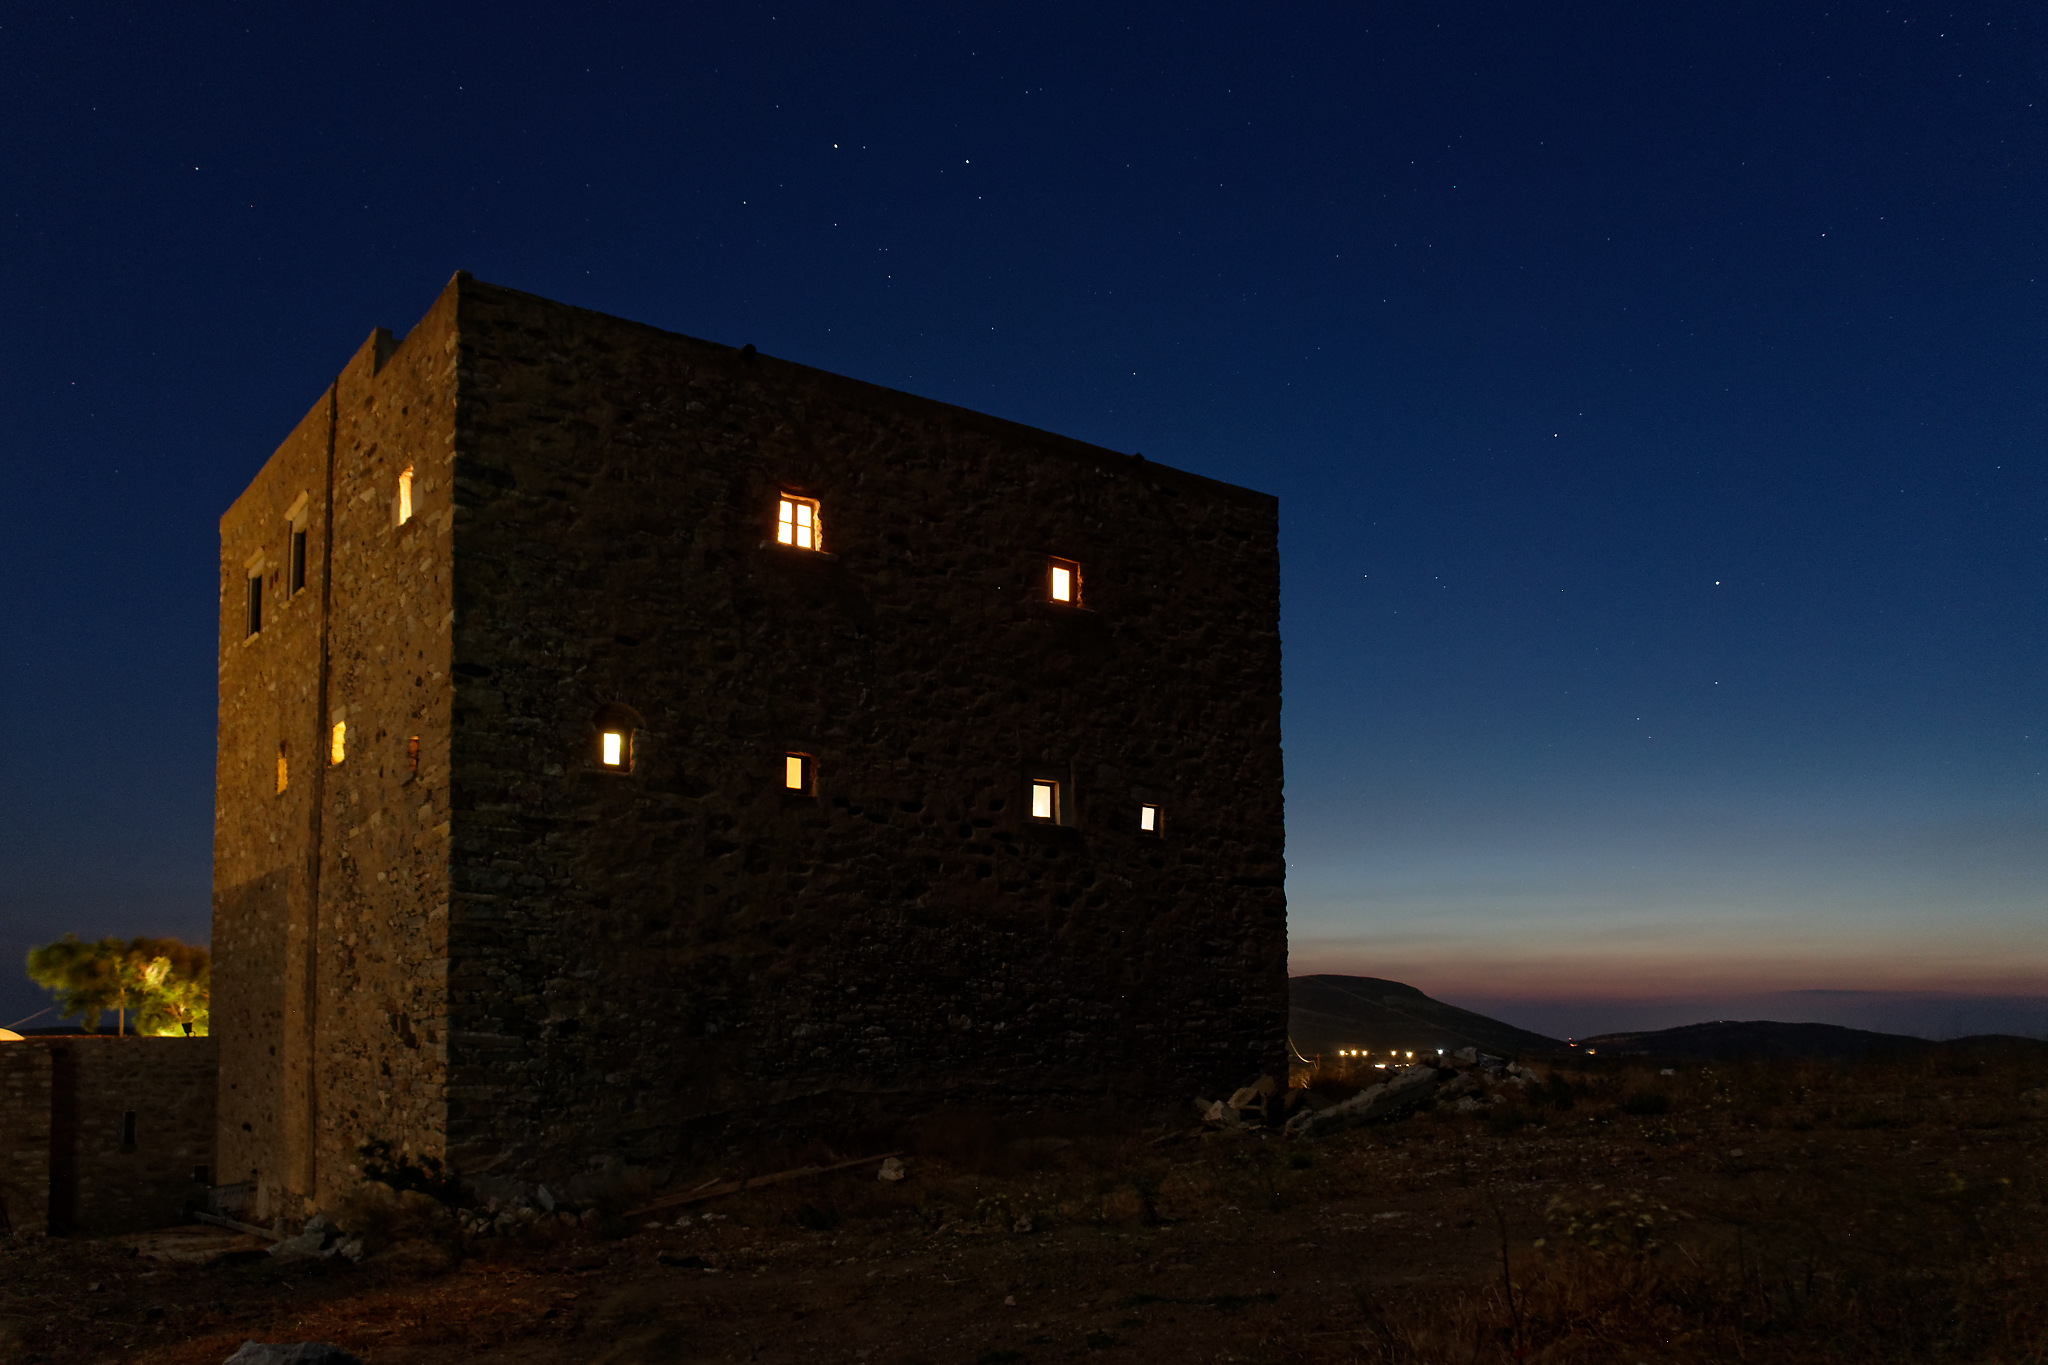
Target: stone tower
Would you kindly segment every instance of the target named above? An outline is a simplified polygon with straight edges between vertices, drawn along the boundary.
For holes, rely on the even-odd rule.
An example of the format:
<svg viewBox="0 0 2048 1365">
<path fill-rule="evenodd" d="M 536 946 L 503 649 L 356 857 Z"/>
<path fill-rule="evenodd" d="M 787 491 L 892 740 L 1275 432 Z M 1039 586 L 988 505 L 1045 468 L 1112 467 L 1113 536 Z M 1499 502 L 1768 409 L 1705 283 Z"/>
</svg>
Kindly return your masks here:
<svg viewBox="0 0 2048 1365">
<path fill-rule="evenodd" d="M 255 1181 L 259 1215 L 329 1202 L 357 1179 L 359 1146 L 378 1139 L 483 1180 L 560 1180 L 602 1159 L 656 1163 L 712 1128 L 774 1123 L 864 1093 L 1017 1101 L 1035 1095 L 1185 1096 L 1281 1065 L 1286 1003 L 1276 501 L 1267 496 L 943 404 L 457 277 L 406 338 L 374 333 L 222 518 L 213 1027 L 221 1050 L 219 1179 Z"/>
</svg>

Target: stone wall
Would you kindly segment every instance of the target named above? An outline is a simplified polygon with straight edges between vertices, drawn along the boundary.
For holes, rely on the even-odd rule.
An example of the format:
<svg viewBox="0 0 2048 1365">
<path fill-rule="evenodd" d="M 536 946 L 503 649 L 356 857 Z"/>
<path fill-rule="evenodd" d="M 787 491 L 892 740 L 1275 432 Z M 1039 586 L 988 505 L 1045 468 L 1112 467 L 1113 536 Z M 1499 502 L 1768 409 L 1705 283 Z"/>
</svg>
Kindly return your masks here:
<svg viewBox="0 0 2048 1365">
<path fill-rule="evenodd" d="M 173 1226 L 189 1221 L 189 1209 L 200 1207 L 215 1167 L 217 1047 L 212 1038 L 72 1037 L 53 1047 L 58 1070 L 71 1072 L 69 1113 L 60 1104 L 55 1120 L 60 1137 L 69 1130 L 74 1181 L 69 1232 L 105 1235 Z"/>
<path fill-rule="evenodd" d="M 458 278 L 402 343 L 375 333 L 222 521 L 221 738 L 216 842 L 215 1015 L 222 1048 L 221 1182 L 255 1181 L 258 1218 L 327 1203 L 353 1183 L 363 1142 L 449 1159 L 475 1179 L 558 1179 L 604 1160 L 661 1161 L 696 1133 L 860 1094 L 1008 1103 L 1090 1094 L 1153 1099 L 1236 1083 L 1282 1062 L 1286 992 L 1276 503 L 1271 498 L 981 415 Z M 286 553 L 293 505 L 305 494 L 315 554 L 306 592 L 245 641 L 242 592 L 254 556 Z M 826 554 L 777 547 L 773 504 L 784 490 L 822 501 Z M 631 772 L 600 770 L 594 720 L 607 707 L 636 716 Z M 1081 563 L 1083 604 L 1048 601 L 1047 556 Z M 1028 788 L 1040 777 L 1062 784 L 1061 821 L 1027 819 Z M 813 757 L 815 791 L 786 792 L 781 768 L 792 751 Z M 414 517 L 395 526 L 391 500 L 410 468 Z M 347 724 L 346 761 L 324 761 L 334 720 Z M 1164 808 L 1161 834 L 1138 829 L 1141 802 Z M 294 759 L 285 793 L 274 790 L 278 744 Z"/>
<path fill-rule="evenodd" d="M 465 1169 L 536 1178 L 603 1157 L 658 1161 L 698 1122 L 808 1096 L 909 1090 L 981 1100 L 1057 1092 L 1179 1097 L 1279 1066 L 1286 1022 L 1276 505 L 1274 499 L 978 414 L 474 283 L 459 283 L 463 366 L 457 430 L 454 814 L 449 1143 Z M 821 500 L 826 555 L 775 545 L 774 502 L 783 490 Z M 610 704 L 641 716 L 630 776 L 597 769 L 592 718 Z M 1080 561 L 1085 610 L 1046 600 L 1050 555 Z M 1062 783 L 1064 824 L 1025 819 L 1030 781 Z M 782 790 L 786 752 L 816 756 L 816 795 Z M 1139 832 L 1140 802 L 1165 808 L 1163 837 Z"/>
<path fill-rule="evenodd" d="M 0 1044 L 0 1198 L 13 1231 L 105 1235 L 178 1225 L 202 1199 L 215 1167 L 218 1051 L 214 1039 L 58 1036 Z"/>
<path fill-rule="evenodd" d="M 354 1181 L 357 1148 L 372 1135 L 413 1150 L 437 1151 L 441 1138 L 441 1013 L 446 895 L 445 812 L 450 556 L 446 548 L 453 368 L 452 297 L 399 345 L 383 330 L 373 335 L 223 518 L 214 934 L 215 1027 L 223 1049 L 221 1120 L 222 1181 L 254 1183 L 253 1216 L 298 1215 Z M 271 599 L 259 635 L 245 632 L 246 565 L 259 555 L 268 566 Z M 293 508 L 304 505 L 308 544 L 305 591 L 286 594 Z M 415 516 L 400 526 L 393 513 L 399 475 L 411 468 Z M 344 761 L 330 762 L 334 723 L 344 724 Z M 289 761 L 287 789 L 275 790 L 279 745 Z"/>
<path fill-rule="evenodd" d="M 29 1042 L 0 1042 L 0 1231 L 39 1233 L 47 1230 L 50 1175 L 51 1060 L 49 1048 Z"/>
</svg>

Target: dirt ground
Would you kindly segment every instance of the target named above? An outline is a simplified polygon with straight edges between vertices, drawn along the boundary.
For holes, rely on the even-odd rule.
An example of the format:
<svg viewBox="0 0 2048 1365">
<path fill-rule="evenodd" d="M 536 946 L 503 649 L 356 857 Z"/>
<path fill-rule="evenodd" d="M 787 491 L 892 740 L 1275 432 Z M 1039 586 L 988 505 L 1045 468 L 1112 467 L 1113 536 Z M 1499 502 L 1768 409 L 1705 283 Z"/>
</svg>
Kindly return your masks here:
<svg viewBox="0 0 2048 1365">
<path fill-rule="evenodd" d="M 1311 1140 L 1166 1128 L 1063 1138 L 966 1116 L 906 1135 L 908 1179 L 884 1184 L 872 1165 L 729 1198 L 597 1234 L 551 1222 L 538 1234 L 401 1242 L 357 1267 L 337 1259 L 286 1265 L 258 1253 L 207 1267 L 163 1265 L 111 1240 L 0 1241 L 0 1363 L 213 1365 L 245 1341 L 332 1340 L 377 1365 L 419 1362 L 850 1362 L 854 1365 L 1008 1365 L 1060 1359 L 1289 1362 L 2048 1361 L 2048 1045 L 1935 1052 L 1907 1063 L 1627 1066 L 1565 1072 L 1464 1113 L 1447 1103 L 1387 1124 Z"/>
</svg>

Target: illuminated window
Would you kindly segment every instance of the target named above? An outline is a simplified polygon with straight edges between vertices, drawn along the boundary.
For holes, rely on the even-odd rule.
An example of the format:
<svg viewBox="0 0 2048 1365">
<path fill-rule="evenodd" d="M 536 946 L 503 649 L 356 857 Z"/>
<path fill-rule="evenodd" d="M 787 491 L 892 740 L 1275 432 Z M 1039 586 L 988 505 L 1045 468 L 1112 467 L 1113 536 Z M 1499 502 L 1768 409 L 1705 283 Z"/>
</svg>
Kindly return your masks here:
<svg viewBox="0 0 2048 1365">
<path fill-rule="evenodd" d="M 785 755 L 784 768 L 784 785 L 786 790 L 798 793 L 809 794 L 814 791 L 815 761 L 811 755 L 793 752 Z"/>
<path fill-rule="evenodd" d="M 594 741 L 588 752 L 599 770 L 623 774 L 632 772 L 635 764 L 635 737 L 642 727 L 642 720 L 638 712 L 623 704 L 611 703 L 600 708 L 592 718 Z"/>
<path fill-rule="evenodd" d="M 263 620 L 263 587 L 262 570 L 260 565 L 247 577 L 246 598 L 246 625 L 245 636 L 255 636 L 261 631 Z"/>
<path fill-rule="evenodd" d="M 409 773 L 416 774 L 419 766 L 420 744 L 420 737 L 416 735 L 409 737 L 407 744 L 407 768 Z"/>
<path fill-rule="evenodd" d="M 1162 812 L 1159 806 L 1152 804 L 1142 804 L 1139 809 L 1139 828 L 1142 833 L 1157 834 L 1161 832 Z"/>
<path fill-rule="evenodd" d="M 286 791 L 288 784 L 288 766 L 286 745 L 281 741 L 278 747 L 276 762 L 276 794 L 282 794 Z"/>
<path fill-rule="evenodd" d="M 346 753 L 346 721 L 337 720 L 332 724 L 329 750 L 330 764 L 339 765 L 345 761 Z"/>
<path fill-rule="evenodd" d="M 398 488 L 394 504 L 394 525 L 403 526 L 413 517 L 413 468 L 409 465 L 399 475 Z"/>
<path fill-rule="evenodd" d="M 822 550 L 822 521 L 818 501 L 783 493 L 778 502 L 777 543 L 812 550 Z"/>
<path fill-rule="evenodd" d="M 1059 798 L 1059 785 L 1057 781 L 1040 779 L 1031 783 L 1030 813 L 1033 820 L 1058 823 L 1060 817 Z"/>
<path fill-rule="evenodd" d="M 1048 593 L 1051 601 L 1079 606 L 1081 599 L 1081 575 L 1079 565 L 1073 561 L 1055 557 L 1048 560 Z"/>
</svg>

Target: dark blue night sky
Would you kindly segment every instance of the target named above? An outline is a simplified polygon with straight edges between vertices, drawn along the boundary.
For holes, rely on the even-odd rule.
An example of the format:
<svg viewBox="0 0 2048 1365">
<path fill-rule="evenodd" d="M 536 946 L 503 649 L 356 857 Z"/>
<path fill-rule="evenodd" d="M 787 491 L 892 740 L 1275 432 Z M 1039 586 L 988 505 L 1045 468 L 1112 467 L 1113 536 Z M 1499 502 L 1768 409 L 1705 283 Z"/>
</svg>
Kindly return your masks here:
<svg viewBox="0 0 2048 1365">
<path fill-rule="evenodd" d="M 0 959 L 62 932 L 206 934 L 210 869 L 217 518 L 374 325 L 406 330 L 453 271 L 961 404 L 1280 495 L 1294 969 L 1369 972 L 1557 1032 L 1747 1012 L 1939 1031 L 2048 1025 L 2048 15 L 2037 6 L 1219 5 L 422 7 L 0 6 L 0 463 Z M 45 999 L 0 964 L 0 1026 Z"/>
</svg>

